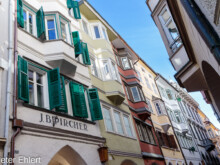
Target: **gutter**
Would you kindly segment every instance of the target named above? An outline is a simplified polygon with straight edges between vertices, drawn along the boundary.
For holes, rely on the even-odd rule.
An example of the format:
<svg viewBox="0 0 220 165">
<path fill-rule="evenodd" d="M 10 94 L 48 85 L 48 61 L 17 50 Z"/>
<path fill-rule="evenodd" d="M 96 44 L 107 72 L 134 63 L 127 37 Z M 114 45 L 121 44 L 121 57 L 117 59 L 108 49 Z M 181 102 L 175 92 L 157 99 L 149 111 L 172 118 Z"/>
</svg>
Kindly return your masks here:
<svg viewBox="0 0 220 165">
<path fill-rule="evenodd" d="M 220 66 L 220 39 L 217 33 L 212 26 L 200 9 L 194 0 L 181 0 L 181 2 L 183 6 L 190 18 L 196 28 L 210 50 L 214 55 L 214 56 Z"/>
</svg>

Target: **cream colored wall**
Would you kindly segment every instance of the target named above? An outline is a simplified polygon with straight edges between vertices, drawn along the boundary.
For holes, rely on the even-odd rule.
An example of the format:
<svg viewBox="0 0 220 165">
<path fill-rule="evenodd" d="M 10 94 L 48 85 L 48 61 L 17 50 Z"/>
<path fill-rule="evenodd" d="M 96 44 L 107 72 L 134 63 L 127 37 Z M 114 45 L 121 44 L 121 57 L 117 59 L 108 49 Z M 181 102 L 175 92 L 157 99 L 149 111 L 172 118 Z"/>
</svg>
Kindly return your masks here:
<svg viewBox="0 0 220 165">
<path fill-rule="evenodd" d="M 110 160 L 104 164 L 108 165 L 121 165 L 121 163 L 126 159 L 124 157 L 120 156 L 115 156 L 111 157 L 111 160 Z M 136 158 L 130 157 L 127 159 L 125 160 L 130 160 L 134 162 L 138 165 L 144 165 L 143 159 L 141 158 Z"/>
</svg>

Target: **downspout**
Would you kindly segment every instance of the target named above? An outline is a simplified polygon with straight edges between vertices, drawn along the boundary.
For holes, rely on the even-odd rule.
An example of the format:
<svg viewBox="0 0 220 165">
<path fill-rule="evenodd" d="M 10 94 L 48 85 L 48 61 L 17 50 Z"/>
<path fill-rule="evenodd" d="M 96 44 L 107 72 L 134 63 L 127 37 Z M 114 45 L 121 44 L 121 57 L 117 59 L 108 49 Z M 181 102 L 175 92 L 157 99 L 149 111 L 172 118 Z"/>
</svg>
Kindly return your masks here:
<svg viewBox="0 0 220 165">
<path fill-rule="evenodd" d="M 9 9 L 8 16 L 9 14 L 8 30 L 9 28 L 8 37 L 8 68 L 7 79 L 6 84 L 7 82 L 6 101 L 5 118 L 5 126 L 4 135 L 6 139 L 6 142 L 4 148 L 4 158 L 7 158 L 8 156 L 9 141 L 8 137 L 9 131 L 9 122 L 10 110 L 10 106 L 11 86 L 12 78 L 11 73 L 12 75 L 11 68 L 12 62 L 13 44 L 13 24 L 12 26 L 13 18 L 13 0 L 9 0 Z M 7 163 L 4 163 L 4 165 L 7 165 Z"/>
</svg>

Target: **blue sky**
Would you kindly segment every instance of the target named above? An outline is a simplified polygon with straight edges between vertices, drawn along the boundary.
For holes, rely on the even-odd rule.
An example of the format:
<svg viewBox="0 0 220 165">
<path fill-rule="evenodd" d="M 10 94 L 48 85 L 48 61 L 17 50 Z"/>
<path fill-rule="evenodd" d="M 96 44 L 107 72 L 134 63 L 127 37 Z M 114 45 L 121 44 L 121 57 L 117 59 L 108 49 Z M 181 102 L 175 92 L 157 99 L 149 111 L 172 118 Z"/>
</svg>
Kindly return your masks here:
<svg viewBox="0 0 220 165">
<path fill-rule="evenodd" d="M 134 50 L 137 54 L 149 64 L 154 70 L 162 75 L 167 79 L 171 79 L 175 80 L 173 76 L 176 73 L 169 61 L 167 52 L 162 40 L 159 32 L 156 26 L 151 17 L 151 14 L 144 0 L 87 0 L 102 16 L 125 40 Z M 200 105 L 200 107 L 213 123 L 216 127 L 220 128 L 220 124 L 214 115 L 210 105 L 207 105 L 199 92 L 193 92 L 195 93 L 190 93 L 193 97 Z"/>
</svg>

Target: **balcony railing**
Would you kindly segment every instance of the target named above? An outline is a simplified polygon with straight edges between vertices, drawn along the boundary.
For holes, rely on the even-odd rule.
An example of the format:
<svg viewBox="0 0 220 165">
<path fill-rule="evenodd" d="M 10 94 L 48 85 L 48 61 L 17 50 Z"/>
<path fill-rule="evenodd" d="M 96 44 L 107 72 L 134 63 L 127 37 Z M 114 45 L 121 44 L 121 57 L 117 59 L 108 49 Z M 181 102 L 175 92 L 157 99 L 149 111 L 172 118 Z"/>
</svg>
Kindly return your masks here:
<svg viewBox="0 0 220 165">
<path fill-rule="evenodd" d="M 176 36 L 176 39 L 170 44 L 170 48 L 174 54 L 175 51 L 176 52 L 177 49 L 182 45 L 182 41 L 179 35 L 177 38 Z"/>
<path fill-rule="evenodd" d="M 215 145 L 213 143 L 210 139 L 205 139 L 202 141 L 204 146 L 205 146 L 206 151 L 210 152 L 211 151 L 214 149 L 215 149 Z"/>
</svg>

